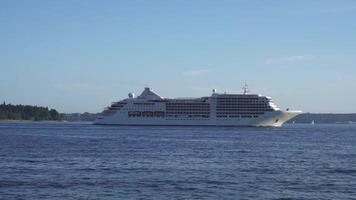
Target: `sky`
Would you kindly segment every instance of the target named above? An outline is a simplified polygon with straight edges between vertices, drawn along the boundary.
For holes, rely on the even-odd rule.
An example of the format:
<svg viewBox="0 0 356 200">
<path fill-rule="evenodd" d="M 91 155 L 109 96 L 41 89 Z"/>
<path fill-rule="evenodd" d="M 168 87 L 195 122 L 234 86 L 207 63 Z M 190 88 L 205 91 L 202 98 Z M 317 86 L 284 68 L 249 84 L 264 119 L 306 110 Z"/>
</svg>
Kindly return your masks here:
<svg viewBox="0 0 356 200">
<path fill-rule="evenodd" d="M 99 112 L 110 103 L 127 97 L 129 91 L 139 95 L 146 85 L 164 97 L 192 97 L 209 96 L 214 88 L 220 92 L 241 93 L 243 84 L 248 83 L 251 92 L 271 96 L 281 109 L 290 108 L 306 112 L 335 113 L 356 113 L 356 0 L 301 0 L 295 1 L 273 0 L 195 0 L 191 1 L 175 0 L 126 0 L 82 1 L 76 0 L 44 1 L 2 0 L 0 4 L 0 101 L 15 104 L 25 104 L 45 106 L 56 109 L 60 112 Z"/>
</svg>

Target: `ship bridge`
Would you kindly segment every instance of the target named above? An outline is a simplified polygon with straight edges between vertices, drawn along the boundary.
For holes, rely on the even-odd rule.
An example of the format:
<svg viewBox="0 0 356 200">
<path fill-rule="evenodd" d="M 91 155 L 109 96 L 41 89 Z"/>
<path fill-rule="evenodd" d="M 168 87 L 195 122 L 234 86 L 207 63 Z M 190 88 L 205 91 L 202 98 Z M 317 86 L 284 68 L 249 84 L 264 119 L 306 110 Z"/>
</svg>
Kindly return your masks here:
<svg viewBox="0 0 356 200">
<path fill-rule="evenodd" d="M 137 99 L 144 100 L 161 100 L 165 99 L 153 91 L 148 87 L 145 87 L 144 91 L 141 93 L 142 94 L 138 96 Z"/>
</svg>

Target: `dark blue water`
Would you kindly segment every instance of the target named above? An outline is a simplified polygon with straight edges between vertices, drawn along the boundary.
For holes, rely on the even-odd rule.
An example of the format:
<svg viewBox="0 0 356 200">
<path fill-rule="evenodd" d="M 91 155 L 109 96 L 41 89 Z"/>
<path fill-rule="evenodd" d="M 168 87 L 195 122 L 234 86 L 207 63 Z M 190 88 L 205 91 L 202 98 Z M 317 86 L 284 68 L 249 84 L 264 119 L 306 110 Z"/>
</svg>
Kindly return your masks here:
<svg viewBox="0 0 356 200">
<path fill-rule="evenodd" d="M 356 199 L 356 125 L 291 125 L 281 128 L 214 128 L 192 127 L 117 127 L 72 123 L 15 123 L 1 122 L 0 127 L 0 199 Z"/>
</svg>

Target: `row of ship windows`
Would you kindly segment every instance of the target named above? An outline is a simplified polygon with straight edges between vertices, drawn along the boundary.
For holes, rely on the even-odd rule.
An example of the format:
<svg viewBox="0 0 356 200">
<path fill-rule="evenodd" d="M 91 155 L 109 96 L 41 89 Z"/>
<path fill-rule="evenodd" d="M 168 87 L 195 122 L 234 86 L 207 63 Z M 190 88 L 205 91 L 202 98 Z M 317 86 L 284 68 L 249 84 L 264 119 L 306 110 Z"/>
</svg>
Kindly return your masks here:
<svg viewBox="0 0 356 200">
<path fill-rule="evenodd" d="M 120 108 L 121 108 L 125 105 L 112 105 L 109 107 Z"/>
<path fill-rule="evenodd" d="M 167 115 L 166 118 L 186 119 L 198 119 L 205 118 L 205 119 L 209 118 L 209 115 L 192 115 L 184 116 L 184 117 L 180 115 Z M 258 118 L 258 115 L 218 115 L 215 117 L 220 118 Z M 128 114 L 128 117 L 147 117 L 151 118 L 154 117 L 159 118 L 163 118 L 166 116 L 162 116 L 146 115 L 132 115 Z"/>
<path fill-rule="evenodd" d="M 180 108 L 189 107 L 187 108 L 194 107 L 210 107 L 209 103 L 208 105 L 166 105 L 166 108 Z"/>
<path fill-rule="evenodd" d="M 253 108 L 258 107 L 256 108 L 267 107 L 271 107 L 267 104 L 251 104 L 239 105 L 223 104 L 218 104 L 216 107 L 217 109 L 222 108 Z"/>
<path fill-rule="evenodd" d="M 192 115 L 196 114 L 205 115 L 209 115 L 209 112 L 167 112 L 167 114 L 177 115 L 178 113 L 178 115 L 181 114 Z"/>
<path fill-rule="evenodd" d="M 246 109 L 261 108 L 269 108 L 272 106 L 266 105 L 250 105 L 240 106 L 236 106 L 222 105 L 224 106 L 219 105 L 215 108 L 218 109 L 225 109 L 223 108 L 228 109 Z"/>
<path fill-rule="evenodd" d="M 120 110 L 122 108 L 118 107 L 109 107 L 108 110 Z"/>
<path fill-rule="evenodd" d="M 166 118 L 166 120 L 210 120 L 207 118 L 179 118 L 173 117 L 175 118 Z"/>
<path fill-rule="evenodd" d="M 268 99 L 265 98 L 217 98 L 217 101 L 233 101 L 231 100 L 236 101 L 252 100 L 257 100 L 264 101 Z"/>
<path fill-rule="evenodd" d="M 268 103 L 266 102 L 217 102 L 217 105 L 235 105 L 233 106 L 240 105 L 268 105 Z"/>
<path fill-rule="evenodd" d="M 209 106 L 199 107 L 193 106 L 195 107 L 166 107 L 167 111 L 169 109 L 177 109 L 175 110 L 179 109 L 186 110 L 197 109 L 198 110 L 207 109 L 211 108 Z"/>
<path fill-rule="evenodd" d="M 154 105 L 156 103 L 139 103 L 138 104 L 137 102 L 132 104 L 136 105 Z"/>
<path fill-rule="evenodd" d="M 125 105 L 128 103 L 124 102 L 112 102 L 112 104 L 116 104 Z"/>
<path fill-rule="evenodd" d="M 205 104 L 209 102 L 206 101 L 169 101 L 171 102 L 166 102 L 166 104 Z"/>
<path fill-rule="evenodd" d="M 129 111 L 128 113 L 128 117 L 166 117 L 164 116 L 171 117 L 182 117 L 182 116 L 190 118 L 207 118 L 209 117 L 209 113 L 168 113 L 167 111 L 167 114 L 161 111 L 142 111 L 144 112 L 136 111 Z"/>
<path fill-rule="evenodd" d="M 238 109 L 217 109 L 216 112 L 219 113 L 253 113 L 257 112 L 258 113 L 262 113 L 267 111 L 271 111 L 274 109 L 268 108 L 242 108 Z M 210 110 L 168 110 L 166 111 L 167 113 L 178 114 L 209 114 L 210 112 Z M 146 115 L 154 115 L 152 111 L 143 111 L 143 113 L 146 112 Z M 109 111 L 113 111 L 118 110 L 120 109 L 114 108 L 109 108 Z M 139 112 L 140 114 L 140 111 L 128 111 L 131 112 Z M 164 113 L 163 111 L 159 111 L 163 113 Z M 155 112 L 157 112 L 156 110 Z M 150 114 L 151 113 L 153 114 Z"/>
<path fill-rule="evenodd" d="M 252 114 L 257 113 L 262 114 L 266 112 L 264 111 L 252 110 L 250 111 L 219 111 L 215 113 L 220 114 Z"/>
<path fill-rule="evenodd" d="M 129 117 L 164 117 L 165 115 L 165 113 L 161 111 L 141 111 L 143 112 L 139 111 L 129 111 L 128 114 Z"/>
<path fill-rule="evenodd" d="M 268 104 L 268 102 L 264 101 L 218 101 L 217 104 L 230 104 L 234 105 L 239 104 L 245 105 L 246 104 Z"/>
<path fill-rule="evenodd" d="M 152 117 L 163 118 L 166 116 L 162 115 L 164 116 L 149 115 L 132 115 L 128 114 L 128 117 Z"/>
<path fill-rule="evenodd" d="M 264 97 L 252 96 L 254 97 L 248 96 L 226 96 L 222 97 L 218 97 L 217 99 L 265 99 Z"/>
<path fill-rule="evenodd" d="M 134 106 L 132 107 L 127 107 L 128 110 L 137 109 L 149 109 L 154 110 L 159 108 L 160 107 L 152 106 L 153 107 L 149 106 Z"/>
<path fill-rule="evenodd" d="M 260 100 L 218 100 L 217 103 L 268 103 L 268 101 Z"/>
<path fill-rule="evenodd" d="M 193 115 L 195 114 L 191 115 L 177 115 L 167 114 L 167 117 L 182 118 L 209 118 L 209 115 Z"/>
<path fill-rule="evenodd" d="M 170 118 L 175 118 L 186 119 L 203 118 L 209 118 L 209 115 L 188 115 L 184 116 L 180 115 L 168 115 L 165 117 Z M 215 117 L 220 118 L 256 118 L 258 117 L 257 113 L 256 115 L 218 115 Z M 140 115 L 128 114 L 128 117 L 148 117 L 152 118 L 153 117 L 163 118 L 166 116 L 162 115 L 159 116 L 155 115 Z"/>
<path fill-rule="evenodd" d="M 215 114 L 219 115 L 261 115 L 265 113 L 263 112 L 219 112 Z"/>
<path fill-rule="evenodd" d="M 256 118 L 259 116 L 257 115 L 217 115 L 217 118 Z"/>
<path fill-rule="evenodd" d="M 165 117 L 169 118 L 173 118 L 188 119 L 194 119 L 205 118 L 209 118 L 209 115 L 184 115 L 186 116 L 178 115 L 168 115 Z M 128 114 L 128 117 L 148 117 L 152 118 L 153 117 L 163 118 L 166 116 L 162 115 L 158 116 L 154 115 L 142 115 Z"/>
<path fill-rule="evenodd" d="M 166 105 L 166 108 L 203 108 L 201 107 L 205 108 L 204 107 L 208 108 L 211 106 L 209 105 Z"/>
<path fill-rule="evenodd" d="M 155 107 L 146 107 L 142 108 L 142 107 L 137 108 L 136 106 L 136 108 L 130 107 L 129 108 L 125 108 L 122 110 L 128 110 L 141 109 L 145 109 L 149 110 L 158 109 Z M 108 110 L 118 110 L 122 109 L 122 107 L 108 107 Z"/>
<path fill-rule="evenodd" d="M 136 111 L 143 110 L 152 111 L 157 110 L 161 110 L 164 108 L 162 107 L 140 107 L 137 106 L 133 107 L 128 107 L 125 109 L 123 110 L 130 110 L 128 111 L 133 110 L 138 110 Z"/>
<path fill-rule="evenodd" d="M 244 110 L 249 109 L 254 109 L 258 108 L 256 109 L 265 108 L 270 108 L 270 106 L 256 106 L 240 107 L 233 107 L 223 106 L 225 107 L 221 106 L 219 106 L 215 109 L 219 110 L 220 109 L 236 109 L 234 110 L 241 109 L 246 109 Z"/>
<path fill-rule="evenodd" d="M 217 111 L 216 113 L 221 114 L 225 114 L 225 113 L 229 114 L 233 113 L 231 114 L 240 113 L 244 114 L 247 113 L 261 113 L 268 112 L 268 110 L 231 110 L 227 111 L 219 110 L 221 111 Z"/>
<path fill-rule="evenodd" d="M 183 109 L 185 110 L 181 109 L 166 109 L 166 112 L 208 112 L 211 110 L 209 109 L 204 109 L 200 110 L 196 109 Z"/>
<path fill-rule="evenodd" d="M 251 103 L 246 102 L 240 103 L 242 102 L 223 102 L 225 103 L 218 102 L 217 105 L 217 107 L 227 107 L 225 106 L 237 107 L 242 106 L 240 107 L 253 106 L 268 106 L 270 105 L 265 102 L 259 102 L 251 104 Z M 206 104 L 202 105 L 166 105 L 166 108 L 169 109 L 189 109 L 193 108 L 202 109 L 209 109 L 210 105 L 209 104 Z M 142 106 L 138 105 L 134 107 L 142 108 L 140 107 L 149 108 L 155 108 L 155 106 L 154 105 Z M 126 105 L 112 105 L 108 108 L 121 108 L 125 106 Z"/>
<path fill-rule="evenodd" d="M 167 104 L 205 104 L 209 102 L 205 101 L 198 101 L 194 100 L 196 101 L 171 101 L 165 103 Z"/>
<path fill-rule="evenodd" d="M 215 111 L 218 112 L 257 112 L 268 111 L 272 111 L 272 109 L 268 108 L 264 109 L 219 109 Z"/>
<path fill-rule="evenodd" d="M 166 105 L 167 108 L 171 108 L 171 107 L 175 108 L 179 107 L 177 108 L 181 108 L 184 107 L 182 108 L 187 107 L 207 107 L 211 106 L 208 104 L 206 105 Z"/>
</svg>

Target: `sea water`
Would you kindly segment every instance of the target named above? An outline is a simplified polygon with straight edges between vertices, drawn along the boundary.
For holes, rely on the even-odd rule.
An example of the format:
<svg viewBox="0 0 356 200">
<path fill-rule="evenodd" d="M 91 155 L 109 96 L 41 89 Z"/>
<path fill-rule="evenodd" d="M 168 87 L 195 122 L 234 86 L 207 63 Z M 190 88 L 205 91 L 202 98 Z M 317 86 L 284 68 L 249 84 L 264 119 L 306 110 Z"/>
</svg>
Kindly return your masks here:
<svg viewBox="0 0 356 200">
<path fill-rule="evenodd" d="M 128 126 L 96 126 L 88 123 L 30 122 L 0 122 L 0 199 L 215 199 L 356 199 L 356 125 L 287 125 L 281 128 L 170 127 Z"/>
</svg>

